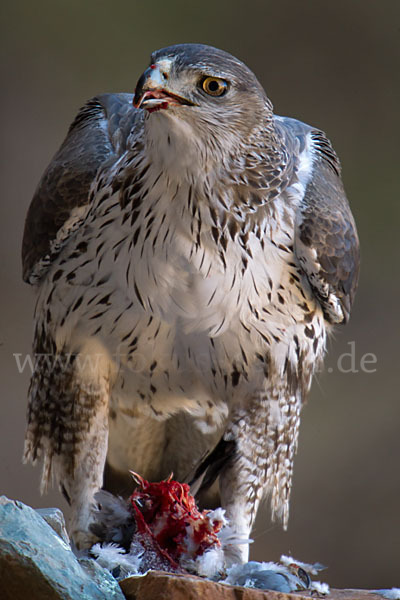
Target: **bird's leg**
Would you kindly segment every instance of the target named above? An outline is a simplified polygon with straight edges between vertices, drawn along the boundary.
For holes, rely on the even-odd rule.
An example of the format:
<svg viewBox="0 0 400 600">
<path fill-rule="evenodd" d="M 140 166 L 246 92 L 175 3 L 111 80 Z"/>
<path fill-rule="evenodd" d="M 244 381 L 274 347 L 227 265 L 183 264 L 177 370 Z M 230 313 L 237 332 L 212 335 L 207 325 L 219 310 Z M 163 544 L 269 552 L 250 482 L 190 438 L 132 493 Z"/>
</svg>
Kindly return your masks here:
<svg viewBox="0 0 400 600">
<path fill-rule="evenodd" d="M 89 547 L 96 541 L 89 530 L 92 519 L 92 513 L 95 507 L 94 495 L 102 486 L 104 469 L 107 451 L 108 433 L 108 394 L 106 390 L 92 387 L 84 391 L 80 391 L 77 403 L 79 406 L 78 410 L 83 415 L 79 418 L 81 423 L 86 422 L 86 427 L 80 429 L 74 447 L 74 457 L 72 469 L 67 470 L 61 480 L 62 487 L 69 498 L 72 510 L 69 522 L 69 532 L 78 549 Z"/>
<path fill-rule="evenodd" d="M 256 424 L 254 415 L 251 411 L 239 410 L 233 415 L 224 435 L 224 439 L 234 441 L 236 445 L 235 454 L 223 470 L 220 476 L 221 504 L 226 511 L 233 537 L 248 539 L 255 519 L 259 503 L 262 497 L 267 465 L 266 455 L 262 447 L 262 441 L 265 434 L 263 423 Z M 226 547 L 225 554 L 227 564 L 244 563 L 248 561 L 249 555 L 249 543 L 236 544 L 234 539 L 232 544 Z M 257 427 L 257 435 L 256 433 L 254 427 Z"/>
<path fill-rule="evenodd" d="M 89 338 L 79 345 L 79 350 L 73 356 L 69 370 L 64 372 L 60 385 L 63 400 L 59 402 L 58 430 L 49 436 L 53 445 L 50 457 L 53 463 L 52 468 L 61 489 L 71 506 L 71 514 L 68 527 L 70 535 L 78 549 L 89 547 L 96 541 L 90 530 L 90 525 L 93 519 L 92 514 L 95 507 L 94 494 L 102 487 L 108 440 L 108 422 L 110 383 L 112 366 L 108 354 L 100 342 L 93 338 Z"/>
<path fill-rule="evenodd" d="M 43 347 L 47 357 L 53 357 L 52 361 L 46 360 L 39 364 L 32 377 L 30 392 L 30 401 L 28 415 L 28 426 L 25 443 L 24 460 L 35 462 L 42 455 L 44 460 L 41 487 L 41 493 L 45 492 L 53 477 L 57 481 L 62 492 L 71 506 L 71 515 L 68 530 L 78 548 L 91 546 L 92 538 L 89 529 L 94 501 L 94 495 L 102 486 L 103 474 L 108 442 L 108 413 L 110 378 L 110 361 L 100 346 L 91 340 L 85 345 L 81 346 L 78 353 L 54 353 L 54 344 L 45 339 L 47 345 Z"/>
<path fill-rule="evenodd" d="M 226 511 L 233 537 L 246 539 L 250 537 L 260 501 L 267 493 L 271 493 L 271 504 L 273 516 L 277 515 L 283 518 L 284 526 L 287 524 L 289 500 L 291 486 L 293 459 L 297 444 L 299 417 L 299 405 L 295 399 L 272 399 L 264 394 L 234 411 L 224 435 L 224 440 L 234 440 L 237 447 L 232 458 L 225 466 L 220 475 L 221 505 Z M 225 553 L 227 564 L 248 562 L 249 545 L 235 543 L 228 545 Z"/>
</svg>

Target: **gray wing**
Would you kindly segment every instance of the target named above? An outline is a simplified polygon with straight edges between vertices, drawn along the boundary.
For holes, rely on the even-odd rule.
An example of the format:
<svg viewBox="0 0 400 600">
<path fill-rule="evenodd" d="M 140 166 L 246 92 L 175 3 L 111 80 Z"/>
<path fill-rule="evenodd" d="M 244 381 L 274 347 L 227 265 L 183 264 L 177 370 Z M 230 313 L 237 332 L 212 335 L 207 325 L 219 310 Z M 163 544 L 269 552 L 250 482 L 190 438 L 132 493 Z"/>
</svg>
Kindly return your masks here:
<svg viewBox="0 0 400 600">
<path fill-rule="evenodd" d="M 55 256 L 68 238 L 79 226 L 84 207 L 89 205 L 89 190 L 98 169 L 108 161 L 115 161 L 125 149 L 126 140 L 139 113 L 132 107 L 132 94 L 104 94 L 89 100 L 79 112 L 72 124 L 64 141 L 40 180 L 27 214 L 22 246 L 23 279 L 30 283 L 38 283 Z"/>
<path fill-rule="evenodd" d="M 330 142 L 323 132 L 291 119 L 279 119 L 286 127 L 290 129 L 300 142 L 299 148 L 311 159 L 311 172 L 305 187 L 305 192 L 298 211 L 295 251 L 298 260 L 307 277 L 310 284 L 323 309 L 326 320 L 331 323 L 339 323 L 348 321 L 358 282 L 359 266 L 359 243 L 355 223 L 345 193 L 340 174 L 341 170 L 339 160 Z"/>
</svg>

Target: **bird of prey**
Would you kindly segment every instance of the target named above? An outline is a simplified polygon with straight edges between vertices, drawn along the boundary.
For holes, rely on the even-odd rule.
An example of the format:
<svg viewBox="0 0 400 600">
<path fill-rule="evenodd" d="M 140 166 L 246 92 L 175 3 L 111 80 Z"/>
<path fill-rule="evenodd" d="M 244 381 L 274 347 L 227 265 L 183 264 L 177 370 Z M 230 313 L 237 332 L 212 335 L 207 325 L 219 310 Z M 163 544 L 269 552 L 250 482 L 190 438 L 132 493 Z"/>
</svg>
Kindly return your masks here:
<svg viewBox="0 0 400 600">
<path fill-rule="evenodd" d="M 24 461 L 43 459 L 42 490 L 53 477 L 71 505 L 70 532 L 79 547 L 92 544 L 91 524 L 95 493 L 103 486 L 113 491 L 123 491 L 130 468 L 154 482 L 173 473 L 177 480 L 193 479 L 205 503 L 215 494 L 239 539 L 248 539 L 261 498 L 270 493 L 272 513 L 287 525 L 294 455 L 297 447 L 300 413 L 314 373 L 325 353 L 326 339 L 333 325 L 347 322 L 358 279 L 359 254 L 356 227 L 343 189 L 338 158 L 324 132 L 294 119 L 274 115 L 272 104 L 252 71 L 229 53 L 200 44 L 182 44 L 155 51 L 134 92 L 100 95 L 88 101 L 75 118 L 64 141 L 40 181 L 27 215 L 22 250 L 24 279 L 37 288 L 34 333 L 35 368 L 30 386 Z M 227 562 L 247 561 L 248 545 L 240 544 L 227 553 Z"/>
</svg>

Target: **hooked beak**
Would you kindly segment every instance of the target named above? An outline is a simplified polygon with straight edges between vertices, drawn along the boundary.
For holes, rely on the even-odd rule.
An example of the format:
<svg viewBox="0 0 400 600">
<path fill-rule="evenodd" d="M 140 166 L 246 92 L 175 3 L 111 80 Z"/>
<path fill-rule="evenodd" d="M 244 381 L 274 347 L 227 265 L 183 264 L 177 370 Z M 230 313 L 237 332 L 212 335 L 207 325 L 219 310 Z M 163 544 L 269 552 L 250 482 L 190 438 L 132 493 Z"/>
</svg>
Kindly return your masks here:
<svg viewBox="0 0 400 600">
<path fill-rule="evenodd" d="M 137 84 L 133 101 L 133 107 L 146 109 L 149 113 L 168 108 L 170 106 L 176 106 L 185 105 L 194 106 L 193 102 L 170 91 L 168 87 L 168 74 L 162 71 L 158 65 L 152 64 L 141 76 Z"/>
</svg>

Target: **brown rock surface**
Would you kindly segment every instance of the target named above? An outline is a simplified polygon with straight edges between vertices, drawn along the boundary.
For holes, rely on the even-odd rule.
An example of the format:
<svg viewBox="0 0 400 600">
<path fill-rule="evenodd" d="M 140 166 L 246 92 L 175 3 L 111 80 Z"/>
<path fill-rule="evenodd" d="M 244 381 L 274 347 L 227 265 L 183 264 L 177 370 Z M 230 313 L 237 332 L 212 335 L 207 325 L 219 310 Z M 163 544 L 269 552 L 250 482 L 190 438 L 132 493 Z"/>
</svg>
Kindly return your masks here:
<svg viewBox="0 0 400 600">
<path fill-rule="evenodd" d="M 152 571 L 141 577 L 131 577 L 119 582 L 127 600 L 253 600 L 308 600 L 318 598 L 314 593 L 313 597 L 309 593 L 285 593 L 273 591 L 265 591 L 248 588 L 232 586 L 216 583 L 194 576 L 171 574 L 156 571 Z M 382 596 L 363 590 L 332 590 L 326 600 L 382 600 Z"/>
</svg>

